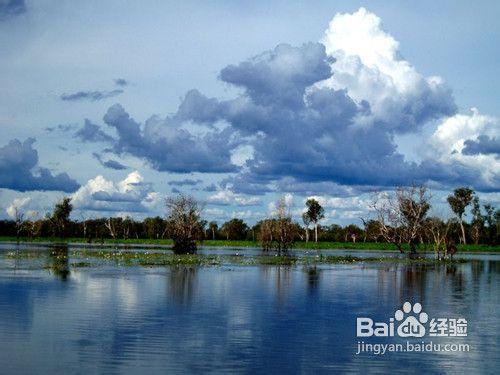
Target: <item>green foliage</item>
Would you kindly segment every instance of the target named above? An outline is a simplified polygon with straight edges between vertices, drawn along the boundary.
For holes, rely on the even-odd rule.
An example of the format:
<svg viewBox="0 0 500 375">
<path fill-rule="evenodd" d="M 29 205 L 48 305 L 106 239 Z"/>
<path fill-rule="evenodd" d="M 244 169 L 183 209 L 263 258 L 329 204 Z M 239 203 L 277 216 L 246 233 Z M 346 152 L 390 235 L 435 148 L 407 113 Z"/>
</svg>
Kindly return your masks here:
<svg viewBox="0 0 500 375">
<path fill-rule="evenodd" d="M 247 232 L 249 229 L 247 224 L 243 220 L 236 218 L 234 218 L 223 224 L 221 231 L 225 236 L 226 240 L 242 240 L 246 238 Z"/>
<path fill-rule="evenodd" d="M 71 202 L 71 198 L 65 197 L 59 202 L 55 205 L 53 213 L 50 217 L 50 221 L 52 225 L 54 235 L 64 238 L 70 223 L 70 215 L 73 209 Z"/>
<path fill-rule="evenodd" d="M 452 210 L 457 216 L 461 221 L 464 214 L 466 208 L 471 202 L 473 198 L 474 192 L 472 189 L 466 187 L 462 187 L 454 190 L 453 194 L 448 196 L 447 200 Z"/>
<path fill-rule="evenodd" d="M 306 215 L 309 222 L 315 224 L 319 222 L 320 220 L 324 218 L 324 209 L 316 199 L 312 198 L 311 198 L 306 201 L 306 206 L 307 210 L 305 214 Z"/>
</svg>

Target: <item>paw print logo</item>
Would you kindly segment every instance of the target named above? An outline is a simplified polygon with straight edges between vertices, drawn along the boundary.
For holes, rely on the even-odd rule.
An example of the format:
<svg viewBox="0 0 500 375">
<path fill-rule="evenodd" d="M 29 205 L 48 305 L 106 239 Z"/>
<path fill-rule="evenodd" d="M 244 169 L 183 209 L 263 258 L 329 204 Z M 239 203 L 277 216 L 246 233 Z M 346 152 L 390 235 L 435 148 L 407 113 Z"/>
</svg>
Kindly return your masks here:
<svg viewBox="0 0 500 375">
<path fill-rule="evenodd" d="M 402 310 L 395 311 L 395 320 L 401 322 L 397 328 L 397 332 L 400 337 L 424 337 L 426 329 L 423 324 L 425 324 L 428 320 L 428 314 L 422 311 L 422 305 L 419 303 L 415 303 L 412 308 L 411 302 L 404 302 Z"/>
</svg>

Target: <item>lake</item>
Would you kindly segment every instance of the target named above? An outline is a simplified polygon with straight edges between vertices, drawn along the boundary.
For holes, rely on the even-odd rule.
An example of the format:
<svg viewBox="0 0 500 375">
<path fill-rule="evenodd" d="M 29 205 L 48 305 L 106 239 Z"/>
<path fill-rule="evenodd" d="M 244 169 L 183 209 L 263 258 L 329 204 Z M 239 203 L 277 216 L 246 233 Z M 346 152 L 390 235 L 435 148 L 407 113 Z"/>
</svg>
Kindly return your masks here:
<svg viewBox="0 0 500 375">
<path fill-rule="evenodd" d="M 361 263 L 306 266 L 242 265 L 149 267 L 119 265 L 104 261 L 89 267 L 71 266 L 79 259 L 70 259 L 61 265 L 61 260 L 48 255 L 33 259 L 19 259 L 6 256 L 11 251 L 33 251 L 31 246 L 0 244 L 0 372 L 7 374 L 104 373 L 108 374 L 165 373 L 386 373 L 395 372 L 436 373 L 497 373 L 500 367 L 499 334 L 499 309 L 500 255 L 466 255 L 466 262 L 454 264 Z M 416 343 L 431 339 L 436 343 L 467 343 L 471 349 L 467 352 L 388 352 L 382 355 L 367 352 L 358 354 L 358 343 L 401 343 L 406 340 L 393 337 L 356 337 L 356 318 L 370 317 L 377 322 L 387 322 L 405 302 L 420 303 L 429 317 L 465 318 L 468 323 L 467 337 L 409 338 Z M 203 249 L 204 253 L 245 253 L 245 249 Z M 332 251 L 332 254 L 366 254 L 360 252 Z M 49 253 L 48 248 L 36 247 L 42 254 Z"/>
</svg>

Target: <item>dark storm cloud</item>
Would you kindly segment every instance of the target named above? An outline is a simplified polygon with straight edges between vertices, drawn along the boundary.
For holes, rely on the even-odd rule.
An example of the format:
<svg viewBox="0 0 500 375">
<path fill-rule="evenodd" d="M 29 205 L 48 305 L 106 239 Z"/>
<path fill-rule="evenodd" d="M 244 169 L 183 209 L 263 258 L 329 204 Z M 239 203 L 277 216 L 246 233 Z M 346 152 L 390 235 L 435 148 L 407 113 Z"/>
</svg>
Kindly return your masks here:
<svg viewBox="0 0 500 375">
<path fill-rule="evenodd" d="M 0 22 L 27 12 L 27 8 L 24 0 L 0 0 Z"/>
<path fill-rule="evenodd" d="M 22 142 L 16 139 L 12 140 L 6 145 L 0 148 L 0 188 L 6 188 L 19 191 L 44 190 L 51 190 L 69 192 L 77 191 L 79 184 L 65 173 L 54 175 L 46 168 L 38 167 L 38 153 L 32 146 L 35 141 L 32 137 Z"/>
<path fill-rule="evenodd" d="M 97 153 L 93 153 L 94 158 L 100 163 L 103 167 L 115 170 L 123 170 L 128 169 L 128 167 L 115 160 L 110 159 L 106 161 L 107 160 L 103 160 L 101 155 Z"/>
<path fill-rule="evenodd" d="M 277 104 L 295 107 L 301 105 L 304 92 L 307 87 L 317 82 L 328 78 L 331 74 L 330 64 L 334 60 L 326 56 L 324 46 L 318 43 L 308 43 L 297 49 L 287 44 L 280 44 L 274 50 L 265 52 L 249 60 L 236 65 L 230 65 L 220 71 L 220 79 L 226 82 L 245 89 L 249 97 L 257 104 L 265 105 L 270 102 Z"/>
<path fill-rule="evenodd" d="M 247 172 L 228 179 L 228 183 L 237 191 L 252 194 L 264 194 L 273 188 L 286 189 L 284 181 L 293 182 L 291 188 L 313 191 L 311 184 L 318 186 L 330 183 L 357 186 L 391 186 L 418 180 L 427 181 L 431 176 L 444 183 L 458 180 L 456 174 L 449 173 L 449 167 L 438 163 L 425 162 L 419 165 L 405 161 L 403 156 L 398 153 L 394 138 L 395 133 L 414 131 L 414 125 L 422 125 L 425 121 L 454 113 L 456 108 L 450 91 L 445 87 L 434 90 L 424 84 L 410 98 L 404 98 L 402 109 L 391 117 L 392 123 L 380 120 L 372 120 L 370 105 L 365 101 L 356 103 L 346 90 L 337 90 L 313 85 L 331 76 L 330 68 L 331 60 L 325 53 L 323 45 L 310 43 L 297 48 L 286 45 L 281 45 L 270 51 L 237 65 L 232 65 L 222 70 L 220 79 L 244 89 L 244 94 L 233 100 L 220 102 L 215 110 L 214 99 L 201 100 L 202 94 L 197 94 L 197 103 L 203 111 L 193 111 L 192 121 L 225 120 L 244 135 L 253 134 L 258 136 L 251 142 L 254 149 L 254 158 L 247 162 Z M 458 164 L 459 177 L 472 182 L 478 175 Z M 368 119 L 364 126 L 357 126 L 355 121 L 361 117 Z M 200 118 L 200 113 L 208 113 L 207 118 Z M 183 110 L 183 118 L 191 117 Z"/>
<path fill-rule="evenodd" d="M 485 154 L 483 155 L 491 154 L 500 155 L 500 138 L 492 137 L 491 138 L 486 135 L 478 136 L 476 140 L 466 140 L 464 143 L 464 147 L 461 154 L 468 155 L 472 155 Z"/>
<path fill-rule="evenodd" d="M 146 122 L 144 129 L 117 103 L 109 108 L 104 118 L 104 122 L 116 130 L 118 137 L 113 146 L 113 151 L 118 154 L 125 153 L 144 159 L 156 170 L 183 173 L 196 171 L 216 173 L 237 171 L 237 167 L 231 163 L 231 151 L 236 141 L 232 139 L 233 130 L 228 128 L 221 130 L 211 130 L 202 135 L 195 135 L 185 129 L 177 127 L 169 123 L 169 119 L 162 120 L 156 117 L 151 118 Z"/>
<path fill-rule="evenodd" d="M 121 88 L 109 91 L 80 91 L 75 93 L 67 94 L 65 93 L 60 96 L 60 99 L 64 101 L 98 101 L 109 98 L 114 97 L 123 93 L 124 92 Z"/>
<path fill-rule="evenodd" d="M 105 123 L 114 128 L 119 136 L 111 148 L 116 154 L 126 153 L 145 159 L 154 168 L 160 171 L 181 172 L 239 172 L 225 179 L 224 184 L 235 191 L 250 194 L 263 194 L 277 189 L 286 190 L 286 183 L 292 183 L 296 191 L 311 192 L 323 187 L 328 190 L 333 183 L 338 193 L 343 195 L 352 193 L 337 187 L 341 185 L 361 187 L 404 185 L 411 182 L 425 182 L 433 180 L 445 185 L 458 183 L 477 184 L 478 173 L 456 161 L 453 166 L 429 160 L 419 163 L 408 162 L 398 151 L 394 138 L 396 134 L 413 132 L 427 121 L 454 113 L 456 109 L 450 90 L 438 83 L 431 85 L 423 79 L 407 97 L 392 98 L 385 117 L 374 116 L 368 102 L 353 100 L 347 90 L 330 88 L 320 83 L 332 76 L 331 65 L 334 60 L 326 55 L 324 46 L 319 43 L 308 43 L 298 47 L 282 44 L 249 60 L 222 69 L 219 76 L 221 80 L 242 90 L 241 94 L 234 99 L 222 100 L 207 97 L 197 90 L 188 91 L 175 114 L 163 120 L 153 116 L 142 127 L 119 105 L 111 106 L 104 117 Z M 252 146 L 253 156 L 241 169 L 231 163 L 231 155 L 239 145 Z M 202 134 L 195 133 L 183 124 L 196 124 L 205 130 Z"/>
<path fill-rule="evenodd" d="M 75 134 L 75 137 L 84 142 L 109 142 L 113 141 L 113 138 L 107 134 L 101 129 L 99 125 L 93 124 L 89 119 L 85 119 L 83 127 L 78 130 Z"/>
<path fill-rule="evenodd" d="M 185 179 L 181 180 L 178 180 L 170 181 L 169 180 L 168 185 L 175 186 L 194 186 L 202 182 L 203 181 L 199 179 L 193 180 L 195 179 Z"/>
</svg>

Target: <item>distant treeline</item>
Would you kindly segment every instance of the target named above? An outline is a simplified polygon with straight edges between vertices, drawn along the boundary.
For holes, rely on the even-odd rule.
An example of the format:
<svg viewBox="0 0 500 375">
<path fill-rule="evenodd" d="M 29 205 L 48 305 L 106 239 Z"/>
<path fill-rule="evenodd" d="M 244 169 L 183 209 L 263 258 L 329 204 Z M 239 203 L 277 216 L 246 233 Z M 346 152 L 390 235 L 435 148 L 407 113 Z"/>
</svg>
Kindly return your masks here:
<svg viewBox="0 0 500 375">
<path fill-rule="evenodd" d="M 153 217 L 138 221 L 129 217 L 125 218 L 110 217 L 110 218 L 89 219 L 77 221 L 70 220 L 65 224 L 64 233 L 49 217 L 32 221 L 28 220 L 24 221 L 21 229 L 18 234 L 18 223 L 14 220 L 0 220 L 0 236 L 19 237 L 29 238 L 62 237 L 84 238 L 88 243 L 105 239 L 166 239 L 171 238 L 169 221 L 161 217 Z M 318 225 L 318 241 L 333 242 L 386 242 L 381 233 L 378 220 L 367 220 L 360 226 L 353 224 L 343 226 L 335 224 L 327 225 Z M 219 225 L 215 222 L 200 221 L 199 231 L 201 239 L 216 240 L 239 240 L 258 241 L 263 220 L 251 226 L 242 220 L 236 218 Z M 497 217 L 492 226 L 482 225 L 478 234 L 477 226 L 465 222 L 464 227 L 468 243 L 485 244 L 495 245 L 500 243 L 498 233 L 499 222 Z M 306 227 L 295 222 L 294 241 L 306 241 Z M 449 231 L 449 236 L 458 243 L 461 235 L 461 229 L 458 222 L 453 222 Z M 425 243 L 431 243 L 434 241 L 424 232 L 418 242 Z"/>
<path fill-rule="evenodd" d="M 490 204 L 481 204 L 474 191 L 466 187 L 456 189 L 446 198 L 455 217 L 447 220 L 428 214 L 431 207 L 431 195 L 424 185 L 397 189 L 394 193 L 375 197 L 372 206 L 376 219 L 359 219 L 360 225 L 351 224 L 346 226 L 332 224 L 327 226 L 318 224 L 324 217 L 324 209 L 318 201 L 312 198 L 307 200 L 302 218 L 303 225 L 292 220 L 291 209 L 282 197 L 277 203 L 277 212 L 271 217 L 258 222 L 252 226 L 237 218 L 232 219 L 219 226 L 218 222 L 204 220 L 197 201 L 193 197 L 181 196 L 167 199 L 167 218 L 153 217 L 139 221 L 129 217 L 114 217 L 94 219 L 71 220 L 70 216 L 73 209 L 70 198 L 65 198 L 56 204 L 52 213 L 40 218 L 35 215 L 28 216 L 20 209 L 14 208 L 14 220 L 0 220 L 0 236 L 22 237 L 30 239 L 49 237 L 64 237 L 82 238 L 89 242 L 102 241 L 106 239 L 171 239 L 184 249 L 194 245 L 194 240 L 242 240 L 259 241 L 265 249 L 274 245 L 278 250 L 288 248 L 296 241 L 310 241 L 310 231 L 314 230 L 314 241 L 343 242 L 386 242 L 395 244 L 401 251 L 402 244 L 407 244 L 414 252 L 419 244 L 434 243 L 439 256 L 440 249 L 453 247 L 455 243 L 464 243 L 499 245 L 500 221 L 500 211 Z M 465 210 L 470 207 L 471 221 L 465 222 Z"/>
</svg>

